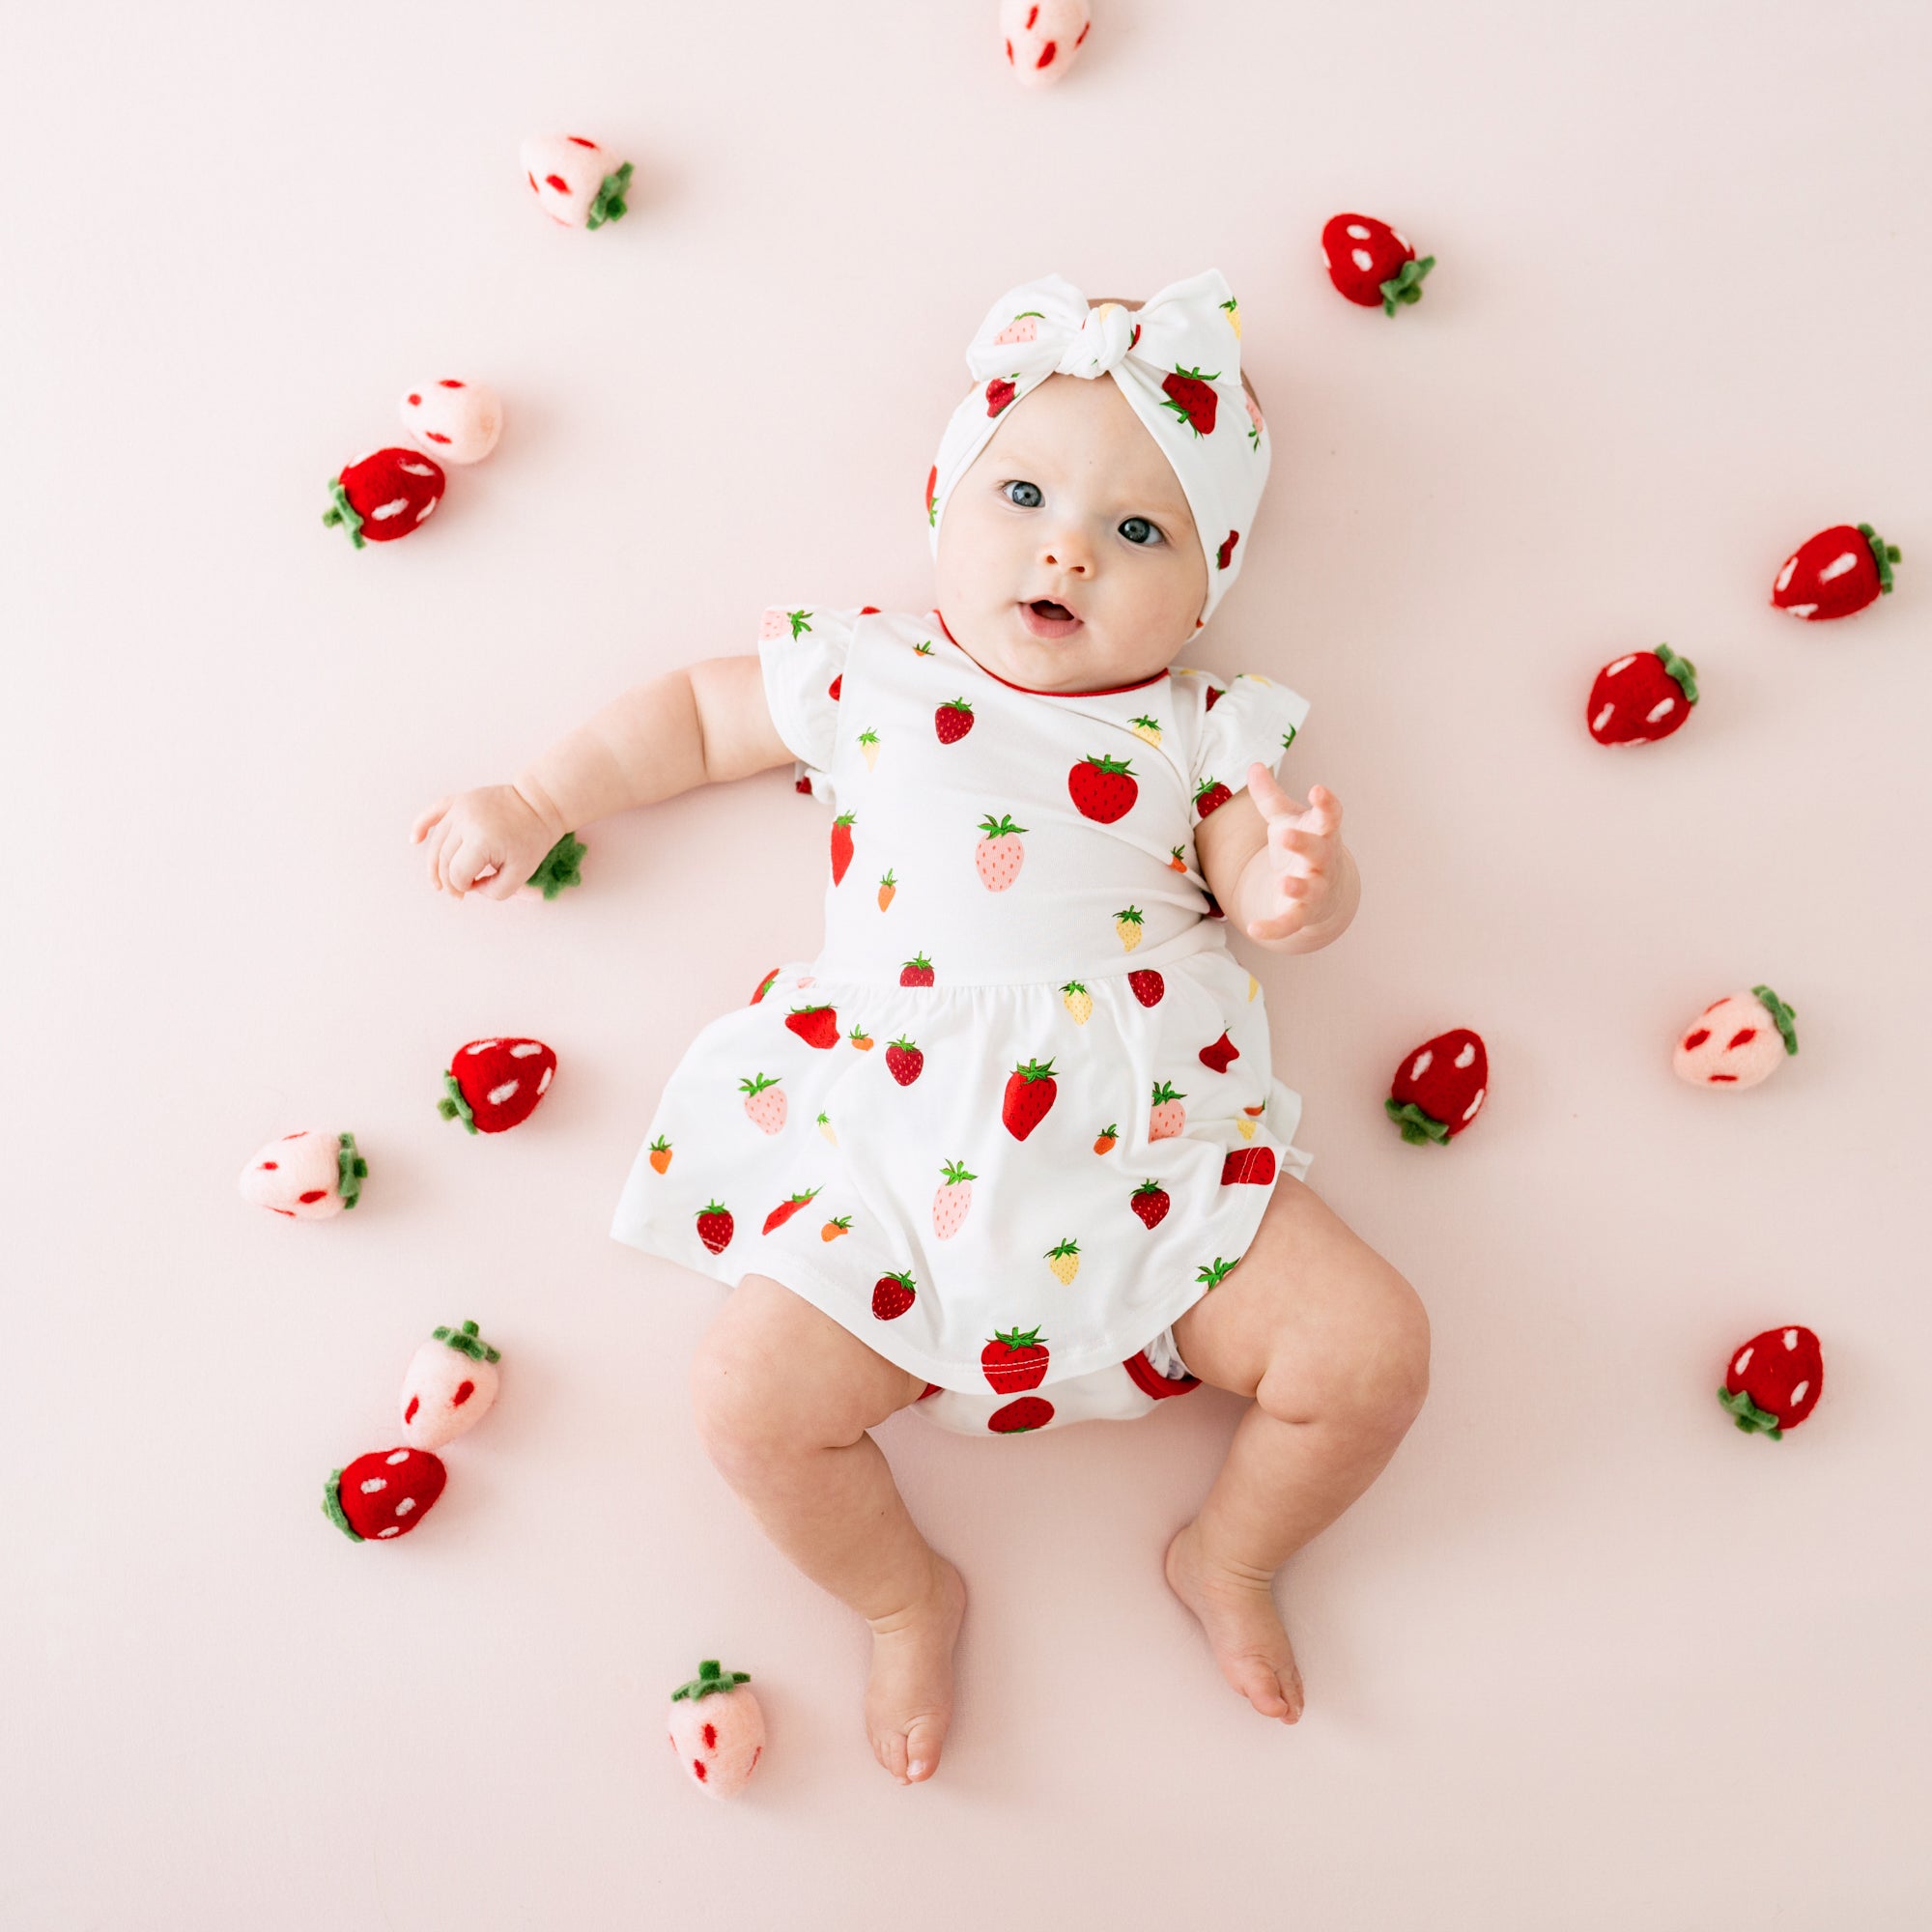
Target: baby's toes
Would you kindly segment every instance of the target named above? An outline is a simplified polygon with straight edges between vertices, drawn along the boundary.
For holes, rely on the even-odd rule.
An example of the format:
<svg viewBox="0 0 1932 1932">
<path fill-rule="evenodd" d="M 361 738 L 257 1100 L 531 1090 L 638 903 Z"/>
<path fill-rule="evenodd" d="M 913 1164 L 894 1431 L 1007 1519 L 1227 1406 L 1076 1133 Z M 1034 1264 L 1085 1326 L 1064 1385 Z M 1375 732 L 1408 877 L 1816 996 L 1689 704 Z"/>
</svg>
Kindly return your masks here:
<svg viewBox="0 0 1932 1932">
<path fill-rule="evenodd" d="M 904 1733 L 896 1731 L 874 1732 L 870 1740 L 875 1755 L 882 1767 L 900 1782 L 907 1782 L 908 1740 Z"/>
<path fill-rule="evenodd" d="M 1242 1659 L 1238 1666 L 1239 1688 L 1259 1714 L 1287 1722 L 1297 1721 L 1303 1706 L 1303 1693 L 1298 1672 L 1293 1664 L 1277 1665 L 1264 1658 Z"/>
<path fill-rule="evenodd" d="M 935 1719 L 915 1719 L 908 1729 L 906 1756 L 907 1776 L 911 1781 L 923 1781 L 930 1776 L 937 1768 L 945 1727 Z"/>
</svg>

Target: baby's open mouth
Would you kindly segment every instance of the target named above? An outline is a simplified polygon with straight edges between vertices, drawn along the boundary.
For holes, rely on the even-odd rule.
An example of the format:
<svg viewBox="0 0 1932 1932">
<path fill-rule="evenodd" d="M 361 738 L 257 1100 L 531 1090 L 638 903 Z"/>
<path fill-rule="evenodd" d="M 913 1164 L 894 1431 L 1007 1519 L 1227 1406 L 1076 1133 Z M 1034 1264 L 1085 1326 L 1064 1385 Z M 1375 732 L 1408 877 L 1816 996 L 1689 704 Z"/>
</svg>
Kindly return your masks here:
<svg viewBox="0 0 1932 1932">
<path fill-rule="evenodd" d="M 1079 628 L 1082 620 L 1061 604 L 1049 599 L 1039 599 L 1019 605 L 1024 623 L 1034 636 L 1046 639 L 1066 637 Z"/>
</svg>

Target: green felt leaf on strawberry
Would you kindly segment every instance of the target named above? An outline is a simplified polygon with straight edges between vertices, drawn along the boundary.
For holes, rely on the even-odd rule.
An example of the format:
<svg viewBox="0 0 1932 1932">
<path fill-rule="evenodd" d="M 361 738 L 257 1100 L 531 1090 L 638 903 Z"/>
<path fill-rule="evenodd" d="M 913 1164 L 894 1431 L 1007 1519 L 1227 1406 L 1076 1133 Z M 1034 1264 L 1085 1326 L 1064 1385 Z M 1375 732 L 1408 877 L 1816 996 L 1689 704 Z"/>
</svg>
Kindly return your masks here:
<svg viewBox="0 0 1932 1932">
<path fill-rule="evenodd" d="M 437 1456 L 425 1450 L 404 1447 L 363 1455 L 328 1476 L 322 1503 L 324 1513 L 353 1543 L 390 1541 L 414 1529 L 441 1493 L 446 1481 L 446 1468 Z"/>
<path fill-rule="evenodd" d="M 587 847 L 571 833 L 566 833 L 551 849 L 526 883 L 529 887 L 539 890 L 546 900 L 554 900 L 565 888 L 582 885 L 581 861 Z"/>
<path fill-rule="evenodd" d="M 1693 665 L 1662 645 L 1651 650 L 1625 654 L 1603 668 L 1593 685 L 1585 713 L 1591 737 L 1600 744 L 1622 745 L 1651 742 L 1668 736 L 1689 721 L 1690 708 L 1698 699 Z"/>
<path fill-rule="evenodd" d="M 433 459 L 415 449 L 391 446 L 377 450 L 345 467 L 329 484 L 330 507 L 321 518 L 326 526 L 342 527 L 355 549 L 395 540 L 412 532 L 434 512 L 443 494 L 446 474 Z"/>
<path fill-rule="evenodd" d="M 1346 213 L 1332 216 L 1322 229 L 1320 248 L 1333 286 L 1350 301 L 1365 307 L 1381 307 L 1386 316 L 1394 316 L 1400 306 L 1412 305 L 1422 298 L 1422 282 L 1435 264 L 1434 255 L 1417 260 L 1413 246 L 1386 222 L 1361 213 Z"/>
<path fill-rule="evenodd" d="M 505 1131 L 527 1119 L 547 1091 L 557 1065 L 555 1053 L 540 1040 L 513 1037 L 494 1037 L 469 1042 L 457 1050 L 444 1076 L 445 1094 L 437 1107 L 445 1120 L 461 1120 L 468 1132 L 489 1134 Z"/>
<path fill-rule="evenodd" d="M 1407 1143 L 1444 1145 L 1472 1122 L 1486 1099 L 1489 1073 L 1486 1047 L 1480 1037 L 1469 1029 L 1453 1029 L 1427 1041 L 1405 1057 L 1395 1075 L 1383 1107 Z"/>
<path fill-rule="evenodd" d="M 1761 1331 L 1732 1353 L 1724 1387 L 1717 1395 L 1741 1431 L 1764 1434 L 1774 1440 L 1810 1416 L 1823 1388 L 1822 1348 L 1814 1331 L 1795 1323 Z"/>
<path fill-rule="evenodd" d="M 1833 526 L 1811 537 L 1785 560 L 1775 582 L 1772 603 L 1789 614 L 1813 622 L 1839 619 L 1864 609 L 1894 588 L 1891 566 L 1902 559 L 1899 547 L 1887 543 L 1869 524 Z"/>
</svg>

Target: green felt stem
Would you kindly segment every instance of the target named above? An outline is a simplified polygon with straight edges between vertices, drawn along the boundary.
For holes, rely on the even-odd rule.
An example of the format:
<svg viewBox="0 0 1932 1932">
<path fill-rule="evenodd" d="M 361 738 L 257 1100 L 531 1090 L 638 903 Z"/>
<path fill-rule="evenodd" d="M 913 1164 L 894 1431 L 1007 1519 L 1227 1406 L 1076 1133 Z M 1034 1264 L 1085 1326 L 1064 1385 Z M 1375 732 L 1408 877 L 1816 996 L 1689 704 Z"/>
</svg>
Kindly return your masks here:
<svg viewBox="0 0 1932 1932">
<path fill-rule="evenodd" d="M 475 1134 L 479 1131 L 475 1123 L 472 1110 L 467 1101 L 453 1073 L 446 1072 L 444 1077 L 447 1093 L 438 1103 L 438 1111 L 444 1120 L 460 1118 L 469 1133 Z"/>
<path fill-rule="evenodd" d="M 328 486 L 333 506 L 322 516 L 326 526 L 342 526 L 357 550 L 366 546 L 362 533 L 363 520 L 354 508 L 339 478 L 330 481 Z"/>
<path fill-rule="evenodd" d="M 1782 1431 L 1777 1418 L 1753 1403 L 1747 1394 L 1742 1391 L 1734 1393 L 1725 1388 L 1718 1391 L 1719 1401 L 1732 1414 L 1738 1428 L 1747 1433 L 1761 1432 L 1774 1440 L 1781 1440 Z"/>
<path fill-rule="evenodd" d="M 465 1320 L 458 1330 L 440 1324 L 433 1330 L 433 1338 L 472 1359 L 494 1363 L 500 1360 L 500 1351 L 480 1338 L 477 1321 Z"/>
<path fill-rule="evenodd" d="M 1694 680 L 1695 668 L 1693 664 L 1671 651 L 1667 644 L 1660 644 L 1655 653 L 1667 672 L 1680 686 L 1688 702 L 1693 704 L 1699 700 Z"/>
<path fill-rule="evenodd" d="M 750 1681 L 750 1674 L 741 1671 L 722 1672 L 719 1660 L 704 1660 L 700 1664 L 698 1677 L 680 1686 L 671 1692 L 672 1701 L 688 1698 L 696 1700 L 710 1694 L 731 1690 L 737 1684 Z"/>
<path fill-rule="evenodd" d="M 1421 298 L 1422 291 L 1420 284 L 1435 265 L 1435 259 L 1433 255 L 1419 260 L 1412 258 L 1405 261 L 1397 274 L 1380 284 L 1384 313 L 1392 317 L 1397 313 L 1397 303 L 1412 304 Z"/>
<path fill-rule="evenodd" d="M 586 229 L 594 230 L 606 222 L 621 218 L 628 212 L 625 197 L 633 171 L 633 164 L 627 161 L 612 173 L 604 178 L 598 194 L 591 205 L 586 221 Z"/>
<path fill-rule="evenodd" d="M 554 900 L 565 887 L 582 885 L 581 860 L 587 847 L 571 833 L 566 833 L 552 848 L 525 884 L 540 889 L 546 900 Z"/>
<path fill-rule="evenodd" d="M 1392 1095 L 1383 1102 L 1389 1118 L 1399 1125 L 1404 1140 L 1411 1144 L 1446 1144 L 1449 1134 L 1446 1124 L 1430 1117 L 1413 1102 L 1398 1104 Z"/>
<path fill-rule="evenodd" d="M 367 1177 L 369 1170 L 366 1160 L 358 1154 L 353 1133 L 343 1132 L 338 1135 L 338 1190 L 342 1196 L 345 1209 L 352 1209 L 358 1204 L 361 1180 Z"/>
<path fill-rule="evenodd" d="M 341 1506 L 339 1495 L 339 1482 L 343 1471 L 339 1468 L 331 1473 L 326 1485 L 322 1507 L 325 1514 L 352 1542 L 360 1543 L 365 1540 L 350 1523 Z"/>
<path fill-rule="evenodd" d="M 1901 560 L 1902 554 L 1897 546 L 1889 545 L 1879 536 L 1871 525 L 1861 523 L 1857 527 L 1864 537 L 1874 556 L 1879 576 L 1882 594 L 1889 593 L 1894 586 L 1890 565 Z"/>
<path fill-rule="evenodd" d="M 1783 1037 L 1787 1054 L 1794 1055 L 1799 1051 L 1794 1023 L 1794 1009 L 1780 1001 L 1774 991 L 1767 985 L 1758 985 L 1751 988 L 1753 995 L 1767 1008 Z"/>
</svg>

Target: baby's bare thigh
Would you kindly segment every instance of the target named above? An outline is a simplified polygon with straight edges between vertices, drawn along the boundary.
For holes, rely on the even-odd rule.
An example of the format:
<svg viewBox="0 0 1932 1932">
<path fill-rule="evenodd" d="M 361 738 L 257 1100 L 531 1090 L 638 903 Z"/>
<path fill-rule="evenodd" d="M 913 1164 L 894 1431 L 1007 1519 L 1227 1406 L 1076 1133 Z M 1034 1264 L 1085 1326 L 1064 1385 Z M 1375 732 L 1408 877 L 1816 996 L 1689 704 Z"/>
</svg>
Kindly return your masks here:
<svg viewBox="0 0 1932 1932">
<path fill-rule="evenodd" d="M 752 1273 L 738 1284 L 696 1347 L 690 1375 L 694 1406 L 700 1424 L 740 1434 L 747 1428 L 790 1438 L 815 1437 L 827 1443 L 855 1441 L 861 1434 L 921 1397 L 926 1386 L 924 1379 L 892 1363 L 821 1310 L 775 1279 Z"/>
</svg>

